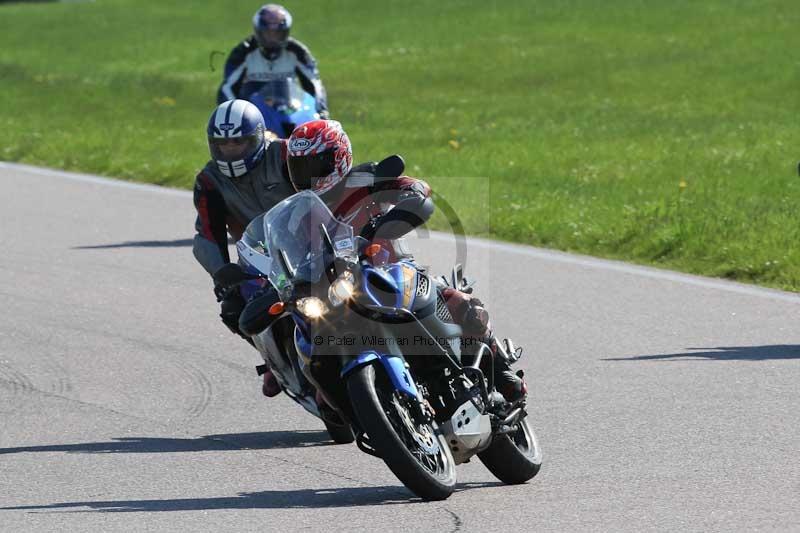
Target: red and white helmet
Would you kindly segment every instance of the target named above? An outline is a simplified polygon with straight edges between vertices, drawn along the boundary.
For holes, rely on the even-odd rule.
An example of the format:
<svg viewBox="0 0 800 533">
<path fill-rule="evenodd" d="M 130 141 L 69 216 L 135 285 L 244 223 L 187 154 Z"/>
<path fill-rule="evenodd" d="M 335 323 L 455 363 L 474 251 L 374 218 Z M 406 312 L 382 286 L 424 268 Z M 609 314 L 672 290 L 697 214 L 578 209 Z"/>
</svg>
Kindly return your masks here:
<svg viewBox="0 0 800 533">
<path fill-rule="evenodd" d="M 314 120 L 298 126 L 292 133 L 288 140 L 288 150 L 287 159 L 290 179 L 297 191 L 310 189 L 318 195 L 328 191 L 345 178 L 352 168 L 352 150 L 349 138 L 338 121 L 330 120 Z"/>
</svg>

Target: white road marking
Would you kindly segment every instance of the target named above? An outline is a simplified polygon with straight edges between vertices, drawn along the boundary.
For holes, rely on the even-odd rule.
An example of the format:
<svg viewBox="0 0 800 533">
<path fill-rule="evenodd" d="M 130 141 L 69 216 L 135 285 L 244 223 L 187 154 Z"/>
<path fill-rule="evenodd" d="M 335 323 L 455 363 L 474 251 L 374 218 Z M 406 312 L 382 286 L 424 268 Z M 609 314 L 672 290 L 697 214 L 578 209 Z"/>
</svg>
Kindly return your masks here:
<svg viewBox="0 0 800 533">
<path fill-rule="evenodd" d="M 21 164 L 9 163 L 0 161 L 0 169 L 6 169 L 24 172 L 51 177 L 57 177 L 82 182 L 122 188 L 156 193 L 174 196 L 180 196 L 192 198 L 193 194 L 191 191 L 166 187 L 155 185 L 131 182 L 115 179 L 92 175 L 76 173 L 52 169 Z"/>
<path fill-rule="evenodd" d="M 651 278 L 746 295 L 800 304 L 800 294 L 711 278 L 686 274 L 650 267 L 640 266 L 612 260 L 603 259 L 532 247 L 527 245 L 507 243 L 485 239 L 468 237 L 469 246 L 487 249 L 496 250 L 543 260 Z M 23 164 L 0 162 L 0 168 L 46 176 L 62 178 L 82 182 L 188 198 L 192 198 L 192 191 L 124 181 L 115 179 L 32 166 Z M 453 237 L 449 234 L 438 232 L 428 232 L 429 238 L 441 241 L 452 241 Z"/>
<path fill-rule="evenodd" d="M 686 274 L 653 267 L 635 265 L 619 261 L 604 259 L 545 249 L 520 244 L 508 243 L 472 237 L 468 237 L 469 246 L 501 251 L 549 261 L 581 266 L 589 268 L 611 271 L 686 284 L 706 288 L 796 303 L 800 304 L 800 294 L 696 275 Z M 431 238 L 437 240 L 448 240 L 452 241 L 453 237 L 449 234 L 437 232 L 431 232 Z"/>
</svg>

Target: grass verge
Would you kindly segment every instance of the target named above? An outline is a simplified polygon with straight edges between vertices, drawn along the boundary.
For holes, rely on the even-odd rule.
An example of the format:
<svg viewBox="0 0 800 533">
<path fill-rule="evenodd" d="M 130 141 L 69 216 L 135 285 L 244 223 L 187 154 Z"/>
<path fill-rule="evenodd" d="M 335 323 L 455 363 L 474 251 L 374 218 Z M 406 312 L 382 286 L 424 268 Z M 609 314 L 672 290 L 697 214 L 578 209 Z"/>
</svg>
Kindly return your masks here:
<svg viewBox="0 0 800 533">
<path fill-rule="evenodd" d="M 357 160 L 376 159 L 394 151 L 404 154 L 411 174 L 428 177 L 435 189 L 457 207 L 468 231 L 480 235 L 796 290 L 800 289 L 800 216 L 796 207 L 800 184 L 795 165 L 799 156 L 800 66 L 791 51 L 800 48 L 800 13 L 792 0 L 679 0 L 663 5 L 635 0 L 535 2 L 521 1 L 458 1 L 377 3 L 351 0 L 287 2 L 295 18 L 294 35 L 308 44 L 317 58 L 330 95 L 332 113 L 344 124 L 354 143 Z M 69 169 L 187 188 L 207 158 L 203 127 L 212 107 L 220 73 L 209 70 L 209 52 L 227 51 L 248 32 L 253 2 L 208 2 L 110 0 L 80 3 L 0 3 L 0 159 Z"/>
</svg>

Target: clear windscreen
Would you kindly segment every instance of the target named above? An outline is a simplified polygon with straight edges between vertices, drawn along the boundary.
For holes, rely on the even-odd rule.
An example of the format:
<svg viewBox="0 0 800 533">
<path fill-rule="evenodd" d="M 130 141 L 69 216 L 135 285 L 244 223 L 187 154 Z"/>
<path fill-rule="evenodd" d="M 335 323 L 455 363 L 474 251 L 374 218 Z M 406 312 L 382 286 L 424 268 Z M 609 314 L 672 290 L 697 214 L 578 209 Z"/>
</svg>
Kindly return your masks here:
<svg viewBox="0 0 800 533">
<path fill-rule="evenodd" d="M 243 87 L 242 94 L 251 95 L 246 98 L 253 101 L 253 95 L 271 107 L 278 108 L 283 106 L 291 108 L 296 108 L 300 106 L 304 93 L 293 76 L 287 76 L 263 81 L 250 81 Z"/>
<path fill-rule="evenodd" d="M 272 267 L 272 258 L 270 258 L 267 248 L 263 222 L 264 214 L 257 217 L 250 222 L 241 238 L 236 245 L 240 264 L 255 270 L 262 275 L 268 276 Z"/>
<path fill-rule="evenodd" d="M 274 286 L 283 293 L 295 282 L 318 283 L 324 274 L 327 259 L 332 261 L 333 257 L 325 257 L 327 249 L 324 230 L 329 235 L 334 249 L 334 255 L 340 257 L 353 256 L 356 252 L 352 227 L 336 220 L 330 210 L 316 194 L 310 191 L 302 191 L 279 203 L 265 214 L 263 224 L 267 242 L 268 253 L 272 258 L 272 266 L 269 277 Z"/>
</svg>

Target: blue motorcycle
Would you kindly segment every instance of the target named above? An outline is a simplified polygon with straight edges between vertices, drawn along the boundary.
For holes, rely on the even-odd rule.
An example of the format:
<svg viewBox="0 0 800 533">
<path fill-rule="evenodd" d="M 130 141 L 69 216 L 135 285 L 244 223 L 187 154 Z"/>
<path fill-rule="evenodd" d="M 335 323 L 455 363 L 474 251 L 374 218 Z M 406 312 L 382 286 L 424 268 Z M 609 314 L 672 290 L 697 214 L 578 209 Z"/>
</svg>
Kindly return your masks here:
<svg viewBox="0 0 800 533">
<path fill-rule="evenodd" d="M 240 91 L 241 98 L 249 101 L 258 107 L 263 116 L 267 130 L 271 131 L 279 138 L 288 138 L 295 127 L 309 121 L 319 119 L 314 96 L 303 90 L 298 81 L 293 77 L 286 77 L 271 80 L 245 83 Z"/>
<path fill-rule="evenodd" d="M 508 484 L 525 483 L 539 472 L 542 453 L 526 412 L 526 399 L 509 404 L 494 388 L 491 352 L 484 343 L 463 343 L 460 326 L 454 323 L 439 289 L 443 284 L 409 261 L 389 262 L 379 246 L 354 236 L 353 227 L 338 221 L 316 194 L 306 190 L 290 197 L 251 222 L 238 244 L 239 264 L 230 266 L 225 284 L 240 284 L 250 297 L 239 324 L 252 338 L 288 395 L 324 421 L 337 443 L 355 439 L 360 450 L 381 459 L 408 488 L 425 500 L 442 500 L 453 492 L 456 482 L 455 466 L 477 455 L 496 477 Z M 519 354 L 509 343 L 498 349 L 511 363 Z M 464 283 L 454 271 L 451 283 L 458 286 Z"/>
</svg>

